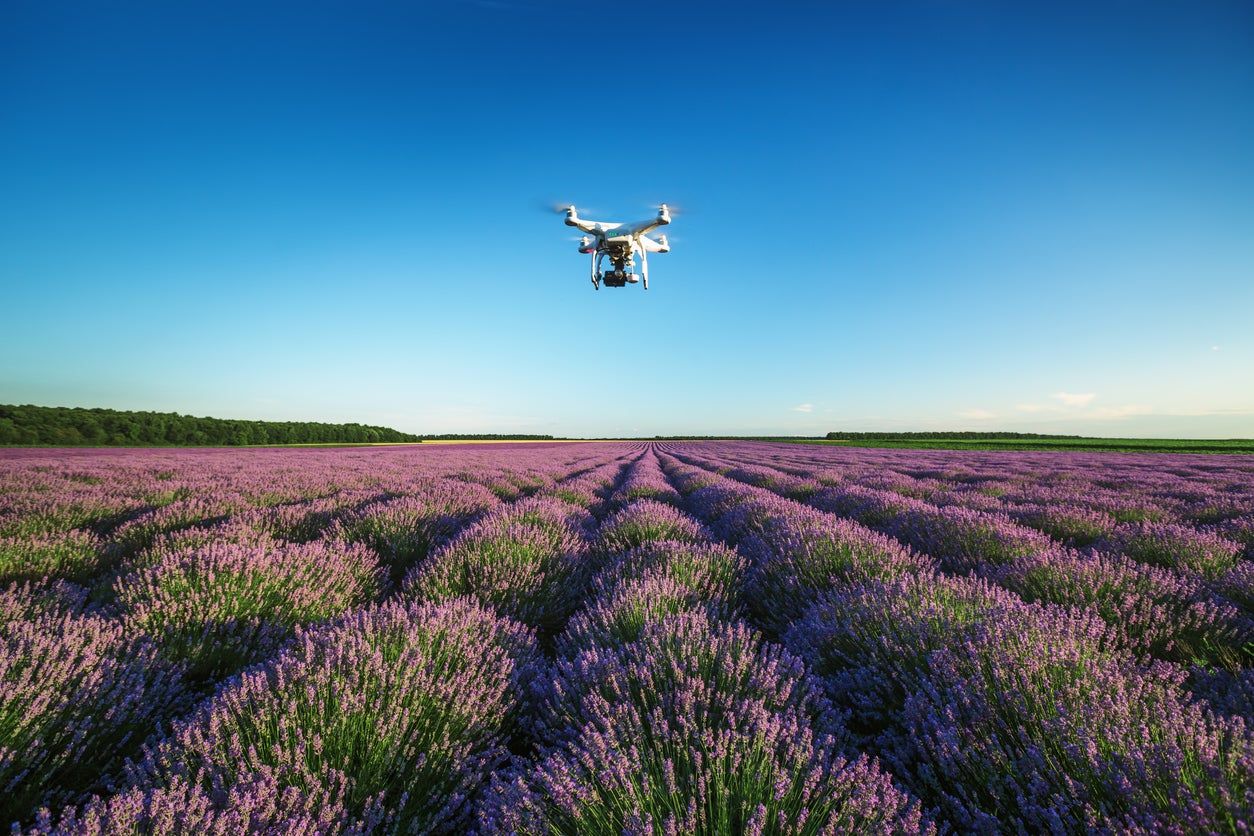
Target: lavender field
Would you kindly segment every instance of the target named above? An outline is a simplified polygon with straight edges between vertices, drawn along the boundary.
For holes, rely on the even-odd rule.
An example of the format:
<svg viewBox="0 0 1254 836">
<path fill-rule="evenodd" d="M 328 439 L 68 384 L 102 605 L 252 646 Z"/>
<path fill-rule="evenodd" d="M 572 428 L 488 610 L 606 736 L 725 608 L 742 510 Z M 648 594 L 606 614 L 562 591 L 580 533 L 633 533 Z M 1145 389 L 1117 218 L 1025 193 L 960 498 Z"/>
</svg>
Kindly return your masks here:
<svg viewBox="0 0 1254 836">
<path fill-rule="evenodd" d="M 0 809 L 19 833 L 583 833 L 596 834 L 1079 833 L 1249 833 L 1254 805 L 1254 457 L 925 451 L 710 442 L 685 444 L 534 444 L 266 450 L 10 450 L 0 453 Z"/>
</svg>

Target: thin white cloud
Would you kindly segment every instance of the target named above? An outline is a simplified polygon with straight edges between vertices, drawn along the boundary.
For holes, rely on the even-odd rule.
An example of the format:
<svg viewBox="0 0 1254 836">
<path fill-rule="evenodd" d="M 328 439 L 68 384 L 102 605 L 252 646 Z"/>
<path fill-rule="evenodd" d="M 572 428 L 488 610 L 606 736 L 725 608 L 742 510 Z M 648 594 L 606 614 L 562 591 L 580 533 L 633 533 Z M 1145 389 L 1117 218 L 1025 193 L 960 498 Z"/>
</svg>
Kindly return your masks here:
<svg viewBox="0 0 1254 836">
<path fill-rule="evenodd" d="M 1152 408 L 1145 405 L 1131 404 L 1128 404 L 1117 407 L 1098 407 L 1093 412 L 1094 417 L 1101 418 L 1115 419 L 1138 415 L 1146 415 L 1152 413 Z"/>
<path fill-rule="evenodd" d="M 1088 405 L 1096 397 L 1096 393 L 1079 393 L 1057 392 L 1052 397 L 1069 407 L 1083 407 Z"/>
<path fill-rule="evenodd" d="M 1218 352 L 1222 349 L 1220 345 L 1212 345 L 1211 347 L 1211 351 L 1214 352 Z"/>
<path fill-rule="evenodd" d="M 1049 410 L 1054 408 L 1045 405 L 1030 403 L 1022 403 L 1016 405 L 1015 408 L 1018 411 L 1028 413 L 1037 413 Z"/>
<path fill-rule="evenodd" d="M 989 420 L 997 417 L 996 413 L 983 409 L 976 408 L 957 412 L 960 417 L 977 420 Z"/>
<path fill-rule="evenodd" d="M 812 413 L 814 410 L 814 406 L 809 403 L 803 403 L 792 408 L 791 411 L 805 413 Z"/>
</svg>

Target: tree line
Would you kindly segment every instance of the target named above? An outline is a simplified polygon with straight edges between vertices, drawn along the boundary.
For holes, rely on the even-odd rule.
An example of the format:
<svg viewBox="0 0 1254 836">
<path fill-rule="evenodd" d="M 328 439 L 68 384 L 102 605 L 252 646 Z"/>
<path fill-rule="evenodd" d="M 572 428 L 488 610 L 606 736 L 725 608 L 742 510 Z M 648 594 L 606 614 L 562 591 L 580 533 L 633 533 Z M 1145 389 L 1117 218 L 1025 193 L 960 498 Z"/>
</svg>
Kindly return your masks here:
<svg viewBox="0 0 1254 836">
<path fill-rule="evenodd" d="M 827 433 L 826 438 L 830 440 L 846 440 L 905 441 L 923 439 L 970 439 L 974 440 L 985 439 L 995 440 L 1000 439 L 1077 439 L 1082 437 L 1077 435 L 1054 435 L 1031 433 L 1007 432 L 967 431 L 909 432 L 849 432 L 840 431 Z"/>
<path fill-rule="evenodd" d="M 48 407 L 28 405 L 0 405 L 0 445 L 70 446 L 228 446 L 327 443 L 380 443 L 419 442 L 421 437 L 388 428 L 354 423 L 284 422 L 211 418 L 168 413 L 90 408 Z"/>
</svg>

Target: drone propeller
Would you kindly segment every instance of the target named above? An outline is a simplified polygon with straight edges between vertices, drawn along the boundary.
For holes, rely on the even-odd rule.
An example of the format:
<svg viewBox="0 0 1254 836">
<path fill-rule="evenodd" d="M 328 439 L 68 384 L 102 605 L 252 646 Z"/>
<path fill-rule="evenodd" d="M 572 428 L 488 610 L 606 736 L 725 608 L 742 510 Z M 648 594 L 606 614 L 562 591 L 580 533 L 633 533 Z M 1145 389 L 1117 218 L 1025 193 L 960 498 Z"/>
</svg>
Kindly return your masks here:
<svg viewBox="0 0 1254 836">
<path fill-rule="evenodd" d="M 564 214 L 573 206 L 578 206 L 578 211 L 581 216 L 596 216 L 600 214 L 599 210 L 570 202 L 554 201 L 538 201 L 536 204 L 537 208 L 546 213 Z"/>
<path fill-rule="evenodd" d="M 669 203 L 654 204 L 649 207 L 653 210 L 660 212 L 664 205 L 672 217 L 689 214 L 689 210 L 686 205 L 681 205 L 667 202 Z"/>
</svg>

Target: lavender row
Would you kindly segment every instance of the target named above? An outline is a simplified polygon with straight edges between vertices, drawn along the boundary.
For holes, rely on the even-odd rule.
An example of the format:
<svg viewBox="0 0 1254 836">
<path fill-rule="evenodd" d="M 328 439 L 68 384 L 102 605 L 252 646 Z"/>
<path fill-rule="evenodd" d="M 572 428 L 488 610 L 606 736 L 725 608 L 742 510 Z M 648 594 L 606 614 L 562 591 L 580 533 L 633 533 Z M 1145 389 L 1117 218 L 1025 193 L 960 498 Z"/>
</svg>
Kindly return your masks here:
<svg viewBox="0 0 1254 836">
<path fill-rule="evenodd" d="M 1238 832 L 1252 816 L 1251 771 L 1248 580 L 1238 538 L 1249 473 L 1237 465 L 1165 460 L 1171 479 L 1121 459 L 1111 471 L 1131 488 L 1125 514 L 1108 502 L 1119 482 L 1099 485 L 1078 468 L 954 457 L 895 457 L 757 444 L 673 448 L 702 469 L 639 447 L 575 445 L 466 450 L 370 451 L 311 457 L 262 452 L 263 474 L 221 466 L 213 456 L 65 457 L 22 455 L 0 465 L 0 534 L 17 568 L 0 594 L 0 636 L 6 644 L 0 738 L 14 815 L 36 832 L 776 832 L 921 832 L 937 824 L 964 831 Z M 940 532 L 892 535 L 814 507 L 840 492 L 898 503 Z M 223 681 L 214 695 L 193 708 L 196 681 Z M 1041 519 L 1064 504 L 1085 514 Z M 46 636 L 81 636 L 64 649 Z M 1002 538 L 979 531 L 993 517 Z"/>
<path fill-rule="evenodd" d="M 1216 665 L 1234 670 L 1254 664 L 1254 625 L 1249 608 L 1249 565 L 1235 557 L 1235 546 L 1210 533 L 1168 523 L 1128 523 L 1084 553 L 1071 549 L 1033 529 L 1018 525 L 1005 514 L 952 506 L 937 506 L 890 491 L 854 486 L 836 486 L 809 493 L 810 506 L 859 521 L 937 558 L 942 569 L 955 573 L 979 572 L 1031 600 L 1091 608 L 1125 633 L 1129 643 L 1150 654 L 1184 664 Z M 758 465 L 755 480 L 786 491 L 788 479 L 771 479 L 772 470 Z M 732 468 L 727 475 L 744 477 L 745 470 Z M 1217 562 L 1217 571 L 1204 570 Z"/>
<path fill-rule="evenodd" d="M 693 506 L 716 531 L 756 543 L 751 578 L 779 577 L 796 598 L 814 603 L 790 623 L 772 606 L 762 614 L 825 683 L 832 702 L 850 712 L 849 730 L 959 830 L 998 832 L 1005 827 L 1068 832 L 1103 829 L 1149 832 L 1208 830 L 1231 831 L 1243 825 L 1254 806 L 1254 740 L 1243 718 L 1212 715 L 1183 689 L 1183 669 L 1142 662 L 1128 650 L 1124 636 L 1089 611 L 1030 603 L 981 579 L 945 576 L 924 565 L 870 579 L 831 569 L 812 547 L 797 549 L 798 537 L 762 537 L 763 532 L 806 529 L 813 511 L 767 492 L 672 460 L 671 472 Z M 831 543 L 868 542 L 865 528 L 856 538 L 828 517 Z M 757 599 L 769 587 L 757 581 Z"/>
<path fill-rule="evenodd" d="M 0 680 L 6 690 L 0 705 L 16 725 L 0 730 L 0 746 L 13 783 L 0 808 L 12 818 L 26 816 L 38 804 L 62 805 L 87 793 L 118 788 L 117 767 L 160 721 L 186 710 L 202 682 L 211 682 L 273 655 L 304 625 L 327 621 L 376 600 L 394 586 L 393 580 L 433 547 L 501 503 L 489 488 L 423 473 L 382 490 L 349 490 L 323 498 L 218 515 L 227 505 L 210 498 L 188 512 L 191 502 L 182 499 L 118 526 L 110 539 L 114 557 L 108 568 L 76 577 L 94 585 L 89 589 L 56 579 L 51 573 L 8 590 L 3 628 L 6 648 Z M 621 467 L 584 457 L 574 472 L 582 476 L 601 469 L 607 490 Z M 36 663 L 38 657 L 75 659 L 60 678 Z M 100 630 L 113 630 L 108 652 L 98 650 Z M 92 636 L 91 653 L 75 650 L 78 635 Z M 235 792 L 219 787 L 213 795 L 216 811 L 223 812 L 222 797 Z M 174 785 L 142 788 L 160 793 L 181 792 Z M 32 630 L 44 633 L 44 645 L 34 644 Z M 123 673 L 120 663 L 136 665 L 135 673 Z M 570 465 L 548 466 L 560 476 Z M 67 622 L 50 628 L 52 616 Z M 142 637 L 121 644 L 118 636 Z"/>
<path fill-rule="evenodd" d="M 619 509 L 603 521 L 591 541 L 595 568 L 588 603 L 571 619 L 557 641 L 555 666 L 533 686 L 535 756 L 520 760 L 493 781 L 479 816 L 483 832 L 678 833 L 919 833 L 930 829 L 919 807 L 871 758 L 846 756 L 842 716 L 833 711 L 799 659 L 762 638 L 743 621 L 743 580 L 749 564 L 736 550 L 712 543 L 707 529 L 669 504 L 680 501 L 650 454 L 638 460 L 610 502 Z"/>
<path fill-rule="evenodd" d="M 1073 545 L 1087 545 L 1125 522 L 1170 522 L 1211 531 L 1235 543 L 1248 556 L 1254 541 L 1254 470 L 1247 457 L 1086 455 L 1082 454 L 959 454 L 935 451 L 842 450 L 838 448 L 805 448 L 759 445 L 754 447 L 727 445 L 720 449 L 728 469 L 739 468 L 747 474 L 761 468 L 829 486 L 856 486 L 888 491 L 937 505 L 967 507 L 973 510 L 1004 511 Z"/>
</svg>

